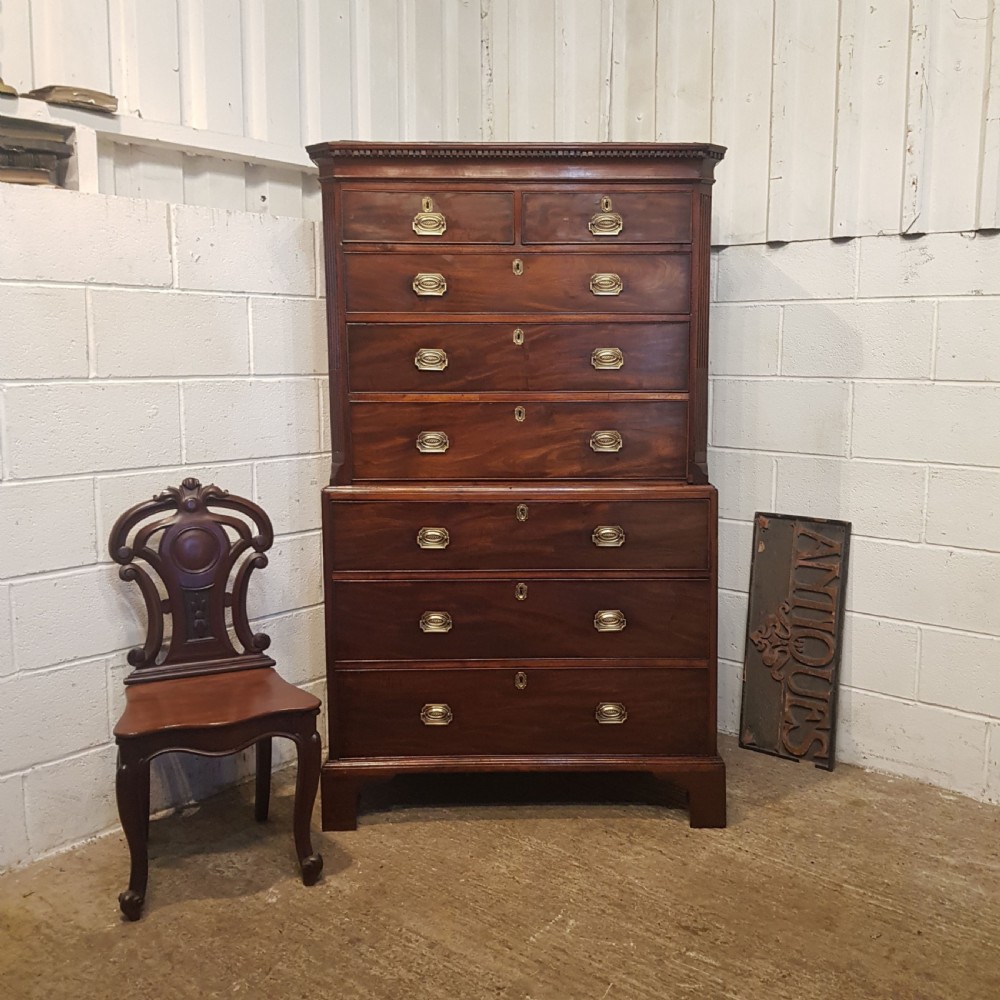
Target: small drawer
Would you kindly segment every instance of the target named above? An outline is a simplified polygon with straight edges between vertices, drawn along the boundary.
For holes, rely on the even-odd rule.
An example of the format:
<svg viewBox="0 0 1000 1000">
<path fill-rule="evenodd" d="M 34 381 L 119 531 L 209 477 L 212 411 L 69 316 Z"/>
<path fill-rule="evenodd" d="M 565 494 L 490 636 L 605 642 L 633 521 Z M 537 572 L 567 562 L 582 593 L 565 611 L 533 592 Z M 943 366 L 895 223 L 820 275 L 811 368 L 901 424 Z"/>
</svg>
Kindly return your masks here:
<svg viewBox="0 0 1000 1000">
<path fill-rule="evenodd" d="M 631 579 L 619 577 L 520 580 L 513 576 L 509 579 L 333 581 L 332 588 L 336 611 L 333 648 L 337 660 L 447 660 L 488 659 L 502 649 L 505 656 L 528 658 L 707 658 L 712 630 L 714 593 L 708 579 Z"/>
<path fill-rule="evenodd" d="M 628 501 L 534 501 L 512 495 L 508 502 L 425 502 L 329 500 L 329 568 L 335 571 L 376 569 L 397 570 L 630 569 L 708 571 L 710 563 L 711 507 L 709 499 Z"/>
<path fill-rule="evenodd" d="M 605 244 L 691 243 L 692 210 L 691 197 L 687 192 L 627 192 L 589 188 L 584 190 L 549 192 L 526 191 L 522 196 L 522 241 L 526 244 L 554 243 L 559 244 L 596 243 Z"/>
<path fill-rule="evenodd" d="M 341 235 L 344 243 L 359 242 L 415 243 L 432 245 L 449 244 L 512 244 L 514 237 L 513 195 L 505 192 L 454 192 L 436 190 L 376 191 L 345 189 L 341 196 Z"/>
<path fill-rule="evenodd" d="M 350 389 L 355 392 L 540 391 L 685 391 L 688 383 L 689 323 L 638 323 L 634 322 L 561 324 L 523 322 L 502 324 L 432 324 L 416 325 L 348 324 Z"/>
<path fill-rule="evenodd" d="M 535 401 L 526 396 L 524 403 L 388 403 L 354 402 L 350 407 L 354 478 L 364 480 L 482 480 L 586 478 L 685 478 L 687 470 L 686 459 L 687 401 L 681 400 L 614 402 Z"/>
<path fill-rule="evenodd" d="M 466 669 L 336 670 L 330 695 L 334 758 L 401 756 L 627 754 L 648 756 L 714 753 L 714 733 L 709 733 L 709 679 L 706 667 L 676 668 L 636 667 L 564 669 L 531 667 L 514 664 Z"/>
<path fill-rule="evenodd" d="M 457 253 L 351 253 L 344 254 L 347 307 L 350 312 L 403 312 L 410 316 L 462 312 L 504 312 L 564 311 L 600 314 L 687 314 L 690 307 L 690 253 L 575 253 L 571 254 Z"/>
</svg>

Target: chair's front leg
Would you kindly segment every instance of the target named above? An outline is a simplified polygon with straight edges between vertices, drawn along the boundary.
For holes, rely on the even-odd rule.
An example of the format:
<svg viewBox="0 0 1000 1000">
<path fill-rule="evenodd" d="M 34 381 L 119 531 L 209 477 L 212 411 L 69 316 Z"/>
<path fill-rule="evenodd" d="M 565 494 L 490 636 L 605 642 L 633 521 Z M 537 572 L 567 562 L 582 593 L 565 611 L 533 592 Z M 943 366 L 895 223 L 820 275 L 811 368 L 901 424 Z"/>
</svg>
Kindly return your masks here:
<svg viewBox="0 0 1000 1000">
<path fill-rule="evenodd" d="M 296 849 L 300 863 L 303 883 L 308 886 L 314 884 L 318 879 L 323 867 L 322 855 L 313 852 L 311 840 L 311 818 L 317 792 L 321 765 L 321 741 L 313 723 L 312 729 L 295 740 L 297 748 L 298 762 L 293 824 Z"/>
<path fill-rule="evenodd" d="M 120 820 L 130 849 L 131 866 L 128 889 L 119 895 L 119 902 L 122 913 L 131 921 L 138 920 L 141 915 L 145 897 L 148 875 L 148 850 L 147 846 L 148 812 L 149 760 L 138 757 L 130 760 L 119 747 L 116 781 L 116 796 Z"/>
<path fill-rule="evenodd" d="M 268 819 L 271 783 L 272 753 L 272 737 L 266 737 L 256 742 L 256 773 L 255 796 L 255 817 L 258 822 L 264 822 Z"/>
</svg>

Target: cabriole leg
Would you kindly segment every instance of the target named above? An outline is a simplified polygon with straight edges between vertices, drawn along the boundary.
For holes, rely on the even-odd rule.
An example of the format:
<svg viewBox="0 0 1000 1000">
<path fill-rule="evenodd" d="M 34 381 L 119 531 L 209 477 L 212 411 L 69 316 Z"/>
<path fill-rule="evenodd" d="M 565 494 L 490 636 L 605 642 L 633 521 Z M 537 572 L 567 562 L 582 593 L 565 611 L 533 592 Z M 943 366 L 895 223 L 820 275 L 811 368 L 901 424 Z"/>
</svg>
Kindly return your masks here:
<svg viewBox="0 0 1000 1000">
<path fill-rule="evenodd" d="M 320 854 L 313 852 L 311 840 L 311 818 L 317 792 L 321 765 L 321 740 L 314 728 L 311 733 L 296 740 L 298 763 L 294 810 L 294 839 L 305 886 L 313 885 L 318 879 L 323 867 L 323 860 Z"/>
<path fill-rule="evenodd" d="M 130 851 L 131 865 L 128 889 L 119 895 L 119 902 L 122 913 L 131 921 L 139 920 L 144 902 L 148 876 L 148 850 L 147 845 L 148 813 L 149 759 L 125 760 L 119 749 L 116 783 L 116 795 L 119 815 Z"/>
</svg>

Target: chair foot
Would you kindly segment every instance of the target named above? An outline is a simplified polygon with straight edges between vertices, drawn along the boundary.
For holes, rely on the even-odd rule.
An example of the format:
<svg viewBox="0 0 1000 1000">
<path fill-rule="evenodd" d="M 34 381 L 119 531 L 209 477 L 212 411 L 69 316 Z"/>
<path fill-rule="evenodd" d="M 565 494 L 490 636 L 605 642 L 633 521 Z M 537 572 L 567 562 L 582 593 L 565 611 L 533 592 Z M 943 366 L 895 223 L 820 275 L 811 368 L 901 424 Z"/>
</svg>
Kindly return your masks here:
<svg viewBox="0 0 1000 1000">
<path fill-rule="evenodd" d="M 323 868 L 323 859 L 321 855 L 317 853 L 304 858 L 301 862 L 302 881 L 305 886 L 313 886 L 318 880 Z"/>
<path fill-rule="evenodd" d="M 128 889 L 120 893 L 118 899 L 121 911 L 126 918 L 130 921 L 136 921 L 140 919 L 144 903 L 144 897 L 132 889 Z"/>
</svg>

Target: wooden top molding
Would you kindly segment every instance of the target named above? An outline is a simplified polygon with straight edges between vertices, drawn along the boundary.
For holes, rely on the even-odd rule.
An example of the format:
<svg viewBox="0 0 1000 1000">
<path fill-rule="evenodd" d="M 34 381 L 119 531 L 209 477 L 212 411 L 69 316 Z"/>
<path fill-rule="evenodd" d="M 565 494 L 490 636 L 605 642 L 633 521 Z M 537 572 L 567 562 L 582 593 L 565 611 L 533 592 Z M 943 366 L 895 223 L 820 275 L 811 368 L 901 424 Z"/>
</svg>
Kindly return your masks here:
<svg viewBox="0 0 1000 1000">
<path fill-rule="evenodd" d="M 329 141 L 306 146 L 309 156 L 319 165 L 321 177 L 340 176 L 357 176 L 367 173 L 394 173 L 393 166 L 405 164 L 409 176 L 419 176 L 423 164 L 451 163 L 455 174 L 485 173 L 516 174 L 530 163 L 536 171 L 541 162 L 548 161 L 553 167 L 575 161 L 580 169 L 588 164 L 600 171 L 613 165 L 620 174 L 624 166 L 632 165 L 643 173 L 654 169 L 659 173 L 672 162 L 688 175 L 710 180 L 716 163 L 725 156 L 726 147 L 703 143 L 589 143 L 578 144 L 410 143 L 385 143 L 354 141 Z"/>
</svg>

